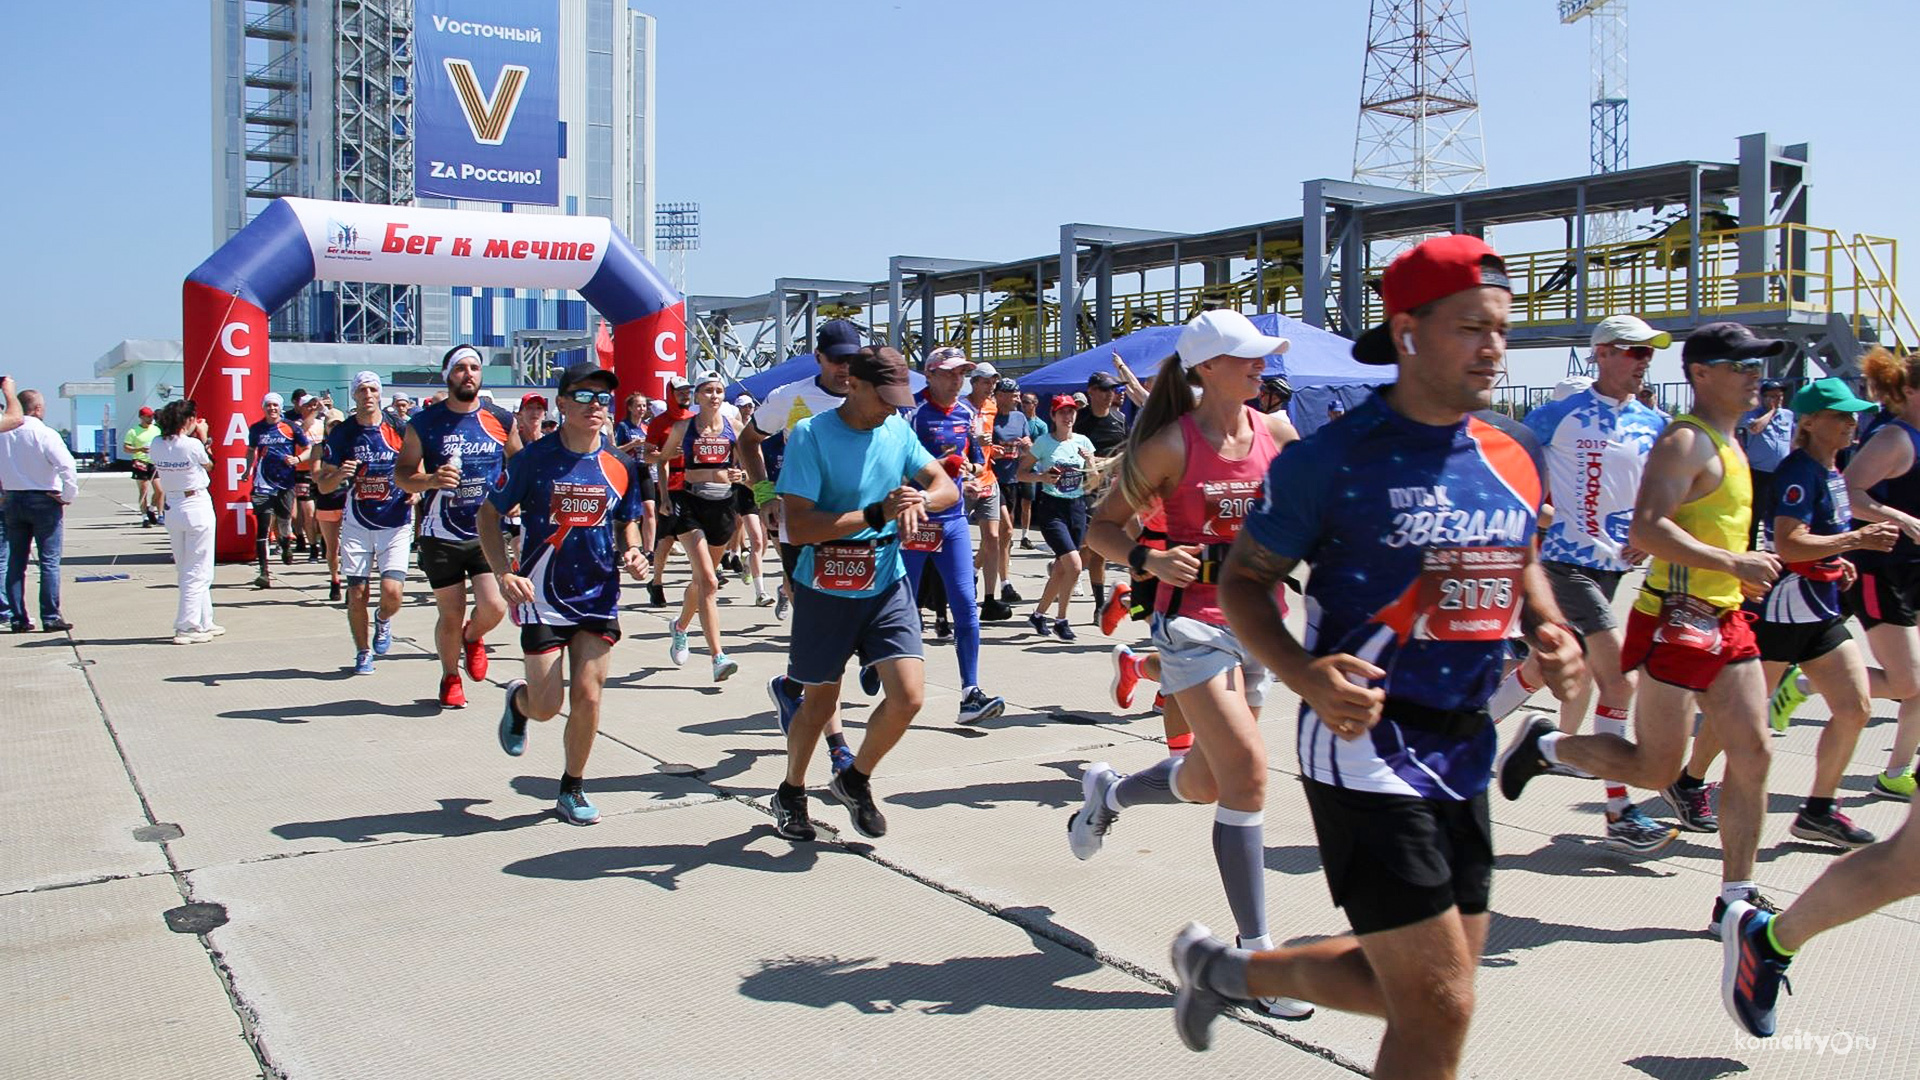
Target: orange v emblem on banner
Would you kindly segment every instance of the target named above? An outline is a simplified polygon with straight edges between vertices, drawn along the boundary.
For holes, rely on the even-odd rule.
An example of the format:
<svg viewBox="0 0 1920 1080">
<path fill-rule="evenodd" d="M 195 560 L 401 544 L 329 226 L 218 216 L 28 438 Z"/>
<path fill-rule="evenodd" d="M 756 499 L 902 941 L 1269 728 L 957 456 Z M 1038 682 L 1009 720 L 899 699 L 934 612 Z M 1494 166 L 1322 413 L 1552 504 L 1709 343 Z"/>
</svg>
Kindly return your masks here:
<svg viewBox="0 0 1920 1080">
<path fill-rule="evenodd" d="M 485 145 L 499 145 L 503 142 L 520 100 L 530 69 L 520 65 L 503 65 L 490 96 L 482 94 L 472 63 L 464 59 L 446 58 L 443 64 L 459 99 L 461 108 L 476 141 Z"/>
</svg>

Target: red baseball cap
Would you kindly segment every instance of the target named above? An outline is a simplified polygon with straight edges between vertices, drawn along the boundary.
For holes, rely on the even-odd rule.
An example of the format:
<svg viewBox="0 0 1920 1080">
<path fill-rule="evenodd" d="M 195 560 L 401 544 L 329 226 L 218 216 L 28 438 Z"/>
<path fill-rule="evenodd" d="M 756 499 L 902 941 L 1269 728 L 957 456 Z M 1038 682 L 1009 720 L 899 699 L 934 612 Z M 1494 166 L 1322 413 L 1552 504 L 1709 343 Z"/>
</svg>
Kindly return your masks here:
<svg viewBox="0 0 1920 1080">
<path fill-rule="evenodd" d="M 1407 312 L 1456 293 L 1479 287 L 1496 287 L 1512 291 L 1504 262 L 1482 238 L 1465 234 L 1449 234 L 1428 239 L 1395 259 L 1382 276 L 1380 290 L 1388 320 L 1397 313 Z M 1354 359 L 1365 364 L 1391 365 L 1397 362 L 1397 354 L 1386 321 L 1362 335 L 1351 348 Z"/>
<path fill-rule="evenodd" d="M 540 393 L 528 393 L 520 400 L 520 408 L 525 409 L 532 406 L 545 410 L 548 406 L 547 399 Z"/>
<path fill-rule="evenodd" d="M 143 418 L 150 418 L 155 415 L 155 411 L 150 407 L 143 406 L 139 410 L 139 416 Z"/>
<path fill-rule="evenodd" d="M 1079 409 L 1080 405 L 1071 394 L 1057 394 L 1050 400 L 1050 410 L 1056 411 L 1064 408 Z"/>
</svg>

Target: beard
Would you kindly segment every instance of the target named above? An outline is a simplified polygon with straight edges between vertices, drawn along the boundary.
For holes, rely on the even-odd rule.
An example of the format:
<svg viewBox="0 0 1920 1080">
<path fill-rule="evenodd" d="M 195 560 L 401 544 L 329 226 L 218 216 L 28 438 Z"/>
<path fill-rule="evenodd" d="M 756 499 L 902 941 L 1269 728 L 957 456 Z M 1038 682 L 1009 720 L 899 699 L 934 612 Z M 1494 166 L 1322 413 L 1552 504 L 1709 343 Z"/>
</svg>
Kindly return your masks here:
<svg viewBox="0 0 1920 1080">
<path fill-rule="evenodd" d="M 470 385 L 449 385 L 448 392 L 451 398 L 464 404 L 473 402 L 478 398 L 479 388 L 478 379 Z"/>
</svg>

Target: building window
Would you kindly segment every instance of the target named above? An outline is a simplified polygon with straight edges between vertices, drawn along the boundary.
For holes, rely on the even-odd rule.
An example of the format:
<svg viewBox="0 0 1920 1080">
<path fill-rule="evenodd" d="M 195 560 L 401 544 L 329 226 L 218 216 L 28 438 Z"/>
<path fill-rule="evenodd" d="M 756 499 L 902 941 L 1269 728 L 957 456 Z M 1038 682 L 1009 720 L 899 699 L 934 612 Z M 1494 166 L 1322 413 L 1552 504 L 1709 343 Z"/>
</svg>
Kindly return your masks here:
<svg viewBox="0 0 1920 1080">
<path fill-rule="evenodd" d="M 126 377 L 127 385 L 126 390 L 130 393 L 134 390 L 134 375 L 130 372 Z"/>
</svg>

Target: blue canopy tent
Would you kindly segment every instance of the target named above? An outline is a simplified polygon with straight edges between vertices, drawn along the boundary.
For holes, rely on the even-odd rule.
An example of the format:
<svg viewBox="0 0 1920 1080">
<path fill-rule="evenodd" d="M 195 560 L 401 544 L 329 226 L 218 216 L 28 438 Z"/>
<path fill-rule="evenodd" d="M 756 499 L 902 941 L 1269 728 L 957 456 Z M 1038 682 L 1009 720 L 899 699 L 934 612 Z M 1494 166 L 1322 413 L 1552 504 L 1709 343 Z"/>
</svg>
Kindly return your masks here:
<svg viewBox="0 0 1920 1080">
<path fill-rule="evenodd" d="M 743 392 L 752 396 L 756 402 L 763 402 L 774 390 L 786 385 L 815 377 L 819 371 L 818 362 L 812 352 L 793 357 L 766 370 L 737 381 L 727 387 L 725 393 L 730 401 Z M 924 378 L 919 372 L 909 372 L 911 388 L 917 393 L 926 385 Z"/>
<path fill-rule="evenodd" d="M 1344 410 L 1356 406 L 1376 386 L 1395 381 L 1398 369 L 1361 364 L 1351 358 L 1352 340 L 1278 313 L 1250 315 L 1250 321 L 1263 333 L 1289 339 L 1289 351 L 1267 358 L 1267 375 L 1284 375 L 1297 393 L 1288 412 L 1303 435 L 1326 423 L 1329 404 L 1338 400 Z M 1045 366 L 1018 379 L 1022 390 L 1038 393 L 1044 403 L 1048 395 L 1085 390 L 1088 377 L 1097 372 L 1113 373 L 1112 357 L 1117 352 L 1138 377 L 1150 378 L 1173 352 L 1181 326 L 1147 327 L 1105 344 Z"/>
</svg>

